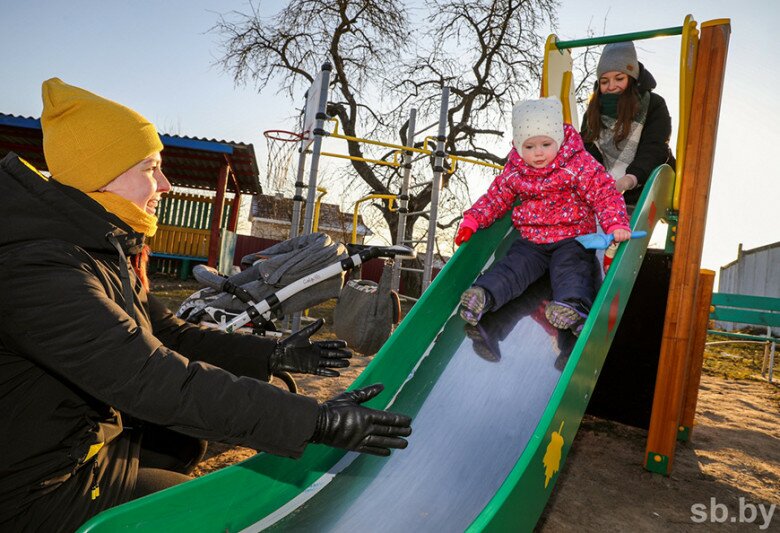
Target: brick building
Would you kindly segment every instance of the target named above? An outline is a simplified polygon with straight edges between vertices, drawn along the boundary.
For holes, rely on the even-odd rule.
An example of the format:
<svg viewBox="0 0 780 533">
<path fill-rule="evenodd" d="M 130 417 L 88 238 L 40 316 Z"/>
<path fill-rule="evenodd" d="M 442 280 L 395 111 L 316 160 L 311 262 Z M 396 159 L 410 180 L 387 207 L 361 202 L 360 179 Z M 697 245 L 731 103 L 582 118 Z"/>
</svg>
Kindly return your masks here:
<svg viewBox="0 0 780 533">
<path fill-rule="evenodd" d="M 284 240 L 289 238 L 293 211 L 293 200 L 279 195 L 261 195 L 253 196 L 250 214 L 251 230 L 251 236 L 274 240 Z M 328 234 L 336 241 L 347 243 L 351 242 L 353 219 L 353 214 L 342 212 L 337 204 L 321 203 L 319 212 L 318 231 Z M 366 237 L 373 234 L 364 224 L 362 219 L 359 215 L 357 227 L 357 243 L 362 245 Z M 301 227 L 303 223 L 303 215 L 305 211 L 305 201 L 301 211 Z"/>
</svg>

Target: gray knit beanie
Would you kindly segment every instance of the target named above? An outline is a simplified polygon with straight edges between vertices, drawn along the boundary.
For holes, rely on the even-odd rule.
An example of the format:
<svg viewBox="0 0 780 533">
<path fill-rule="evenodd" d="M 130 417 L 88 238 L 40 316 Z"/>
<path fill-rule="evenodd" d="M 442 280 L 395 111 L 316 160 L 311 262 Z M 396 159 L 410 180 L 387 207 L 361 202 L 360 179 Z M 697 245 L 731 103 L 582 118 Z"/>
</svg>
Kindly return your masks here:
<svg viewBox="0 0 780 533">
<path fill-rule="evenodd" d="M 512 116 L 513 138 L 515 148 L 519 150 L 524 142 L 529 138 L 542 135 L 552 138 L 560 149 L 564 140 L 562 105 L 557 96 L 539 99 L 522 101 L 514 107 Z"/>
<path fill-rule="evenodd" d="M 617 71 L 622 72 L 636 80 L 639 74 L 639 66 L 636 51 L 633 42 L 624 42 L 607 44 L 604 48 L 597 67 L 597 76 L 601 77 L 604 73 Z"/>
</svg>

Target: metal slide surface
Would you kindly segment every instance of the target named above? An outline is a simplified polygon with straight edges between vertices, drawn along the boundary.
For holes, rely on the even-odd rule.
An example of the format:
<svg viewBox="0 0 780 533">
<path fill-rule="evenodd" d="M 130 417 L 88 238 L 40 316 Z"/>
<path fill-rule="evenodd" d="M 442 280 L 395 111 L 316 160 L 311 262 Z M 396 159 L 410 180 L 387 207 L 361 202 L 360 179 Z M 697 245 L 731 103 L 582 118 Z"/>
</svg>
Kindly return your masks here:
<svg viewBox="0 0 780 533">
<path fill-rule="evenodd" d="M 396 452 L 388 459 L 351 455 L 352 462 L 318 493 L 288 516 L 277 522 L 271 530 L 294 531 L 461 531 L 467 528 L 492 498 L 512 469 L 539 422 L 576 339 L 570 332 L 559 332 L 548 325 L 544 316 L 544 302 L 549 299 L 549 284 L 546 279 L 537 284 L 522 297 L 480 321 L 485 338 L 474 328 L 464 328 L 464 323 L 456 314 L 448 321 L 432 349 L 396 398 L 392 409 L 414 413 L 413 435 L 406 450 Z M 265 522 L 248 529 L 259 532 Z"/>
<path fill-rule="evenodd" d="M 456 253 L 352 388 L 382 381 L 387 388 L 370 406 L 396 410 L 415 417 L 408 448 L 382 459 L 312 445 L 298 461 L 261 454 L 242 463 L 157 494 L 108 510 L 87 523 L 80 531 L 335 531 L 432 531 L 531 530 L 541 514 L 578 427 L 642 261 L 649 237 L 622 244 L 579 339 L 551 327 L 544 317 L 544 305 L 550 296 L 546 277 L 531 287 L 521 298 L 484 317 L 479 328 L 468 327 L 456 314 L 460 294 L 493 260 L 503 254 L 516 236 L 507 217 L 479 233 Z M 633 229 L 650 231 L 670 206 L 674 178 L 672 170 L 664 166 L 650 180 L 632 220 Z"/>
</svg>

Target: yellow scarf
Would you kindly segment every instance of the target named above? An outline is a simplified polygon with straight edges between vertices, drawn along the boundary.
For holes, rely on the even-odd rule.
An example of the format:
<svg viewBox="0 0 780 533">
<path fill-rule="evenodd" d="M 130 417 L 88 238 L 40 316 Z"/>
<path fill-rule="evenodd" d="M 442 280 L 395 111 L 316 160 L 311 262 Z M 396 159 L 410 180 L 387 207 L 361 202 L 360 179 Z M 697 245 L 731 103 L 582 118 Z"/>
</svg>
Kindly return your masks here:
<svg viewBox="0 0 780 533">
<path fill-rule="evenodd" d="M 145 235 L 151 237 L 157 232 L 157 217 L 149 214 L 130 201 L 114 193 L 108 192 L 92 192 L 86 194 L 91 198 L 97 202 L 109 212 L 114 214 L 136 231 Z"/>
</svg>

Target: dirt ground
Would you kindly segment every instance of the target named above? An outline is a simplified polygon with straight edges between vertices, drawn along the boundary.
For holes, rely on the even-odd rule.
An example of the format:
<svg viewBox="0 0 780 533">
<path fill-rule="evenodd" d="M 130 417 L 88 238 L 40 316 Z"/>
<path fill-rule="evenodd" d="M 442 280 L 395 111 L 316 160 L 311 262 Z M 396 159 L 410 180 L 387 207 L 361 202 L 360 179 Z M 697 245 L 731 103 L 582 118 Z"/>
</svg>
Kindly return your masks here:
<svg viewBox="0 0 780 533">
<path fill-rule="evenodd" d="M 765 381 L 727 379 L 717 376 L 703 375 L 701 384 L 695 424 L 690 442 L 678 445 L 671 477 L 665 477 L 647 472 L 642 467 L 647 431 L 591 417 L 585 419 L 576 437 L 538 530 L 545 533 L 576 531 L 737 531 L 758 530 L 767 522 L 758 511 L 752 524 L 738 521 L 741 498 L 744 518 L 751 518 L 747 506 L 763 504 L 767 514 L 772 504 L 780 506 L 780 391 Z M 769 523 L 769 531 L 780 531 L 780 512 Z"/>
<path fill-rule="evenodd" d="M 642 468 L 647 431 L 592 417 L 585 418 L 559 476 L 555 491 L 537 528 L 540 533 L 553 533 L 573 531 L 780 531 L 780 460 L 780 372 L 776 373 L 775 384 L 770 384 L 756 373 L 756 352 L 741 355 L 728 346 L 706 351 L 695 425 L 690 442 L 678 444 L 672 475 L 667 477 L 649 473 Z M 357 354 L 340 378 L 295 377 L 301 393 L 322 401 L 342 392 L 362 371 L 371 359 Z M 209 454 L 195 474 L 201 475 L 248 458 L 255 453 L 251 450 L 210 442 Z M 153 289 L 175 309 L 182 298 L 194 290 L 195 285 L 153 280 Z M 315 316 L 328 316 L 333 304 L 314 309 Z"/>
</svg>

